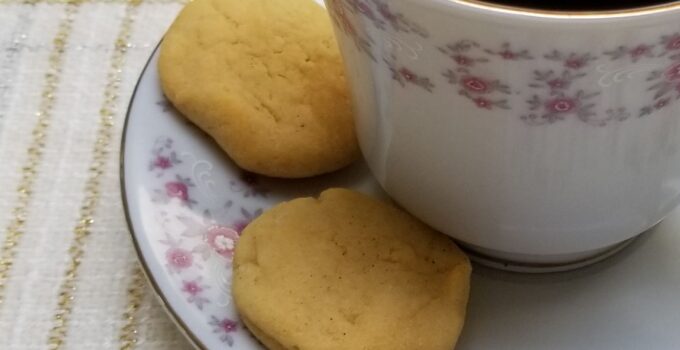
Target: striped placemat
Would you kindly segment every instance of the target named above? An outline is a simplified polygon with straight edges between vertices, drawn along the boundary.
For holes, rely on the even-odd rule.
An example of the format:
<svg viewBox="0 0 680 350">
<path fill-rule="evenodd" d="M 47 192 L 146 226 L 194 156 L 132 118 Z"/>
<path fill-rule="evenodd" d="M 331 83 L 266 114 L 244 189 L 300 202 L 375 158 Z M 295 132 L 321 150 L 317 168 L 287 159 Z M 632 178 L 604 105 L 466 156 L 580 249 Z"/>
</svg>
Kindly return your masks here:
<svg viewBox="0 0 680 350">
<path fill-rule="evenodd" d="M 163 311 L 141 273 L 127 231 L 119 190 L 119 144 L 127 104 L 140 71 L 154 47 L 183 4 L 179 1 L 118 1 L 114 0 L 70 1 L 22 1 L 0 0 L 0 335 L 0 349 L 187 349 L 191 348 Z"/>
</svg>

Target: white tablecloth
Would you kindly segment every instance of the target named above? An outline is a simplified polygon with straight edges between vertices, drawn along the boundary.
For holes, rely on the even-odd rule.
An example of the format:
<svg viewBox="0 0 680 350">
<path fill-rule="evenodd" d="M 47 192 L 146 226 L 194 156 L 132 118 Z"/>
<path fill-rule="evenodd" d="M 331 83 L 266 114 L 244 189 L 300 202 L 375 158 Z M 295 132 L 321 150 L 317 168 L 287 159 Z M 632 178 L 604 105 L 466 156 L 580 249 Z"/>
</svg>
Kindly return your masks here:
<svg viewBox="0 0 680 350">
<path fill-rule="evenodd" d="M 24 2 L 0 0 L 0 349 L 191 349 L 164 312 L 141 274 L 127 231 L 119 190 L 119 145 L 126 107 L 135 83 L 147 58 L 182 5 L 179 1 L 39 1 Z"/>
</svg>

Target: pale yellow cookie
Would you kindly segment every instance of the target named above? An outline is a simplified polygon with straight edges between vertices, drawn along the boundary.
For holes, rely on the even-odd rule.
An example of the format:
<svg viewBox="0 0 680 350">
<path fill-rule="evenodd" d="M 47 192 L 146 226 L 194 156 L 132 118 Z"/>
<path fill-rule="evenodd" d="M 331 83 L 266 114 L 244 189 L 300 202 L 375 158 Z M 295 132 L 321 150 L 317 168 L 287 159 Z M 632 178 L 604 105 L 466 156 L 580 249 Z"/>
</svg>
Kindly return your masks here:
<svg viewBox="0 0 680 350">
<path fill-rule="evenodd" d="M 468 259 L 448 237 L 434 231 L 403 211 L 391 205 L 349 190 L 332 189 L 323 192 L 319 198 L 302 198 L 281 204 L 266 212 L 247 227 L 236 248 L 232 289 L 236 306 L 247 327 L 270 349 L 303 350 L 417 350 L 453 350 L 463 326 L 468 298 L 471 267 Z"/>
<path fill-rule="evenodd" d="M 195 0 L 184 8 L 167 33 L 161 46 L 159 68 L 163 91 L 180 112 L 215 139 L 238 165 L 250 171 L 270 176 L 292 178 L 312 176 L 336 170 L 349 164 L 359 156 L 348 90 L 340 57 L 327 12 L 312 0 Z"/>
</svg>

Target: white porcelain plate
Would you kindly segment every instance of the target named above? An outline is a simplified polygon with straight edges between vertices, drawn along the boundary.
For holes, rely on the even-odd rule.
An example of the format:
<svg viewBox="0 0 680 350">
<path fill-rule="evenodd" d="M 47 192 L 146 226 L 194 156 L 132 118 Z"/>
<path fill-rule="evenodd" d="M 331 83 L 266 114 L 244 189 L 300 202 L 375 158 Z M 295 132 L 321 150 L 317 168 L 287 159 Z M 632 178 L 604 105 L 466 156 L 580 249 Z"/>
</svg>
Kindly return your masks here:
<svg viewBox="0 0 680 350">
<path fill-rule="evenodd" d="M 140 79 L 129 109 L 122 148 L 122 184 L 127 217 L 140 260 L 150 281 L 172 317 L 196 346 L 206 349 L 261 349 L 260 345 L 251 337 L 237 317 L 230 295 L 232 251 L 244 226 L 268 207 L 292 197 L 315 195 L 329 187 L 348 187 L 379 196 L 383 195 L 363 163 L 333 174 L 309 180 L 286 181 L 264 178 L 242 171 L 205 135 L 182 118 L 163 97 L 156 69 L 157 52 L 151 59 Z M 680 212 L 676 211 L 670 218 L 617 255 L 599 264 L 573 272 L 542 275 L 523 275 L 497 271 L 475 266 L 467 321 L 458 349 L 552 349 L 680 349 Z"/>
</svg>

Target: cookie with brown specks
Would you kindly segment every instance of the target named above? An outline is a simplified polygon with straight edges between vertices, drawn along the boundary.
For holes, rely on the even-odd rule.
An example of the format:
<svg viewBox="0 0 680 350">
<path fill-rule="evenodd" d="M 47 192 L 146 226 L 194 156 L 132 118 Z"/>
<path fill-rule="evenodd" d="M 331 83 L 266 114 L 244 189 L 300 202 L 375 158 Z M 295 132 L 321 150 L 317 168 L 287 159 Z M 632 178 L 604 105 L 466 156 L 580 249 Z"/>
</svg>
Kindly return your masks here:
<svg viewBox="0 0 680 350">
<path fill-rule="evenodd" d="M 342 189 L 326 190 L 319 198 L 302 198 L 281 204 L 266 212 L 247 227 L 236 247 L 232 290 L 236 306 L 246 326 L 270 349 L 326 350 L 369 349 L 374 350 L 453 349 L 463 326 L 468 298 L 471 267 L 469 261 L 450 238 L 436 232 L 396 207 L 358 193 Z"/>
<path fill-rule="evenodd" d="M 239 166 L 253 172 L 276 177 L 293 178 L 306 177 L 334 171 L 351 163 L 359 154 L 348 91 L 341 60 L 326 11 L 312 0 L 195 0 L 184 8 L 166 34 L 160 50 L 159 69 L 163 91 L 179 111 L 213 138 Z"/>
</svg>

